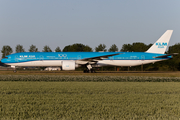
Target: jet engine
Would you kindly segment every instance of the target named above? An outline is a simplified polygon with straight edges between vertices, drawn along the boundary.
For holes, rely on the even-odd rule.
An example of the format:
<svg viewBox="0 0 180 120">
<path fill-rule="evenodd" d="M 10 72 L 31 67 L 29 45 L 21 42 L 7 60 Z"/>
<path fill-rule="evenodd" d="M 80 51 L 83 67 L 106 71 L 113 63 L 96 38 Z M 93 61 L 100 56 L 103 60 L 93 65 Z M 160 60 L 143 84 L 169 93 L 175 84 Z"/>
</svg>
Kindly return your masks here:
<svg viewBox="0 0 180 120">
<path fill-rule="evenodd" d="M 75 66 L 75 61 L 62 61 L 62 70 L 75 70 L 76 64 Z"/>
</svg>

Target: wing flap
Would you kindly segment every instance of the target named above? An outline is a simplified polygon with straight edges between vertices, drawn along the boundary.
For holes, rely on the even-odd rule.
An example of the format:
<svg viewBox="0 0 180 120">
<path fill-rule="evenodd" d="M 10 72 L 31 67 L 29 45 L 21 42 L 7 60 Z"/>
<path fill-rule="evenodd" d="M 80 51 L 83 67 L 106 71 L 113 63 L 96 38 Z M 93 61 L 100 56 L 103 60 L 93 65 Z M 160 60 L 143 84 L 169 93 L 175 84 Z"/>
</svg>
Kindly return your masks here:
<svg viewBox="0 0 180 120">
<path fill-rule="evenodd" d="M 178 53 L 171 53 L 173 54 L 168 54 L 160 56 L 154 57 L 155 58 L 167 58 L 168 56 L 172 56 L 180 54 Z"/>
</svg>

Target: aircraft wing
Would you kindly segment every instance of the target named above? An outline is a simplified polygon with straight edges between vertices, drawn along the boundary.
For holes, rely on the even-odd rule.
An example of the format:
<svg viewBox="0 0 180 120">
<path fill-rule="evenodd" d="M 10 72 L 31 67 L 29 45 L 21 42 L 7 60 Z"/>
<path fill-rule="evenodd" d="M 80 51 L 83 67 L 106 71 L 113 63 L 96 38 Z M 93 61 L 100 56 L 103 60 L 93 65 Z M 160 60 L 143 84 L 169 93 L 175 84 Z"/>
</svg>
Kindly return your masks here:
<svg viewBox="0 0 180 120">
<path fill-rule="evenodd" d="M 160 56 L 154 57 L 155 58 L 165 58 L 169 56 L 178 55 L 180 53 L 171 53 L 173 54 L 168 54 Z"/>
<path fill-rule="evenodd" d="M 105 59 L 109 59 L 107 58 L 109 57 L 121 54 L 122 53 L 115 53 L 117 54 L 112 54 L 100 56 L 93 57 L 81 59 L 76 61 L 77 64 L 88 64 L 86 63 L 94 64 L 101 60 Z"/>
</svg>

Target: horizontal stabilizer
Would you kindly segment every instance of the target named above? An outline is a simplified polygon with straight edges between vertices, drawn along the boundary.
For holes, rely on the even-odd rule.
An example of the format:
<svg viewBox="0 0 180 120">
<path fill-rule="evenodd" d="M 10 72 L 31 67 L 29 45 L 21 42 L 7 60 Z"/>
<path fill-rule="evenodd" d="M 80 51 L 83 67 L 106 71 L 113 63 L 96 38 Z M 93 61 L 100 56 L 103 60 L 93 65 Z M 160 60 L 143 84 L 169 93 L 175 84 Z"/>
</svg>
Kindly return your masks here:
<svg viewBox="0 0 180 120">
<path fill-rule="evenodd" d="M 172 56 L 180 54 L 178 53 L 171 53 L 173 54 L 168 54 L 160 56 L 154 57 L 155 58 L 165 58 L 169 56 Z"/>
</svg>

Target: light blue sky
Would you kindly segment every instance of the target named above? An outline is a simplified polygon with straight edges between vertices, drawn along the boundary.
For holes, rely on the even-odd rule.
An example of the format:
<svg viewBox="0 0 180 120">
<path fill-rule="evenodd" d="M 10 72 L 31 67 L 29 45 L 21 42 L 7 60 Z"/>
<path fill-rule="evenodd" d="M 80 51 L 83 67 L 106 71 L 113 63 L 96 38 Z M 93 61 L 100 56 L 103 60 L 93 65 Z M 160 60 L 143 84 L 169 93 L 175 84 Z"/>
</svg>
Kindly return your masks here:
<svg viewBox="0 0 180 120">
<path fill-rule="evenodd" d="M 112 44 L 116 44 L 120 50 L 122 45 L 135 42 L 142 42 L 146 44 L 154 43 L 167 29 L 173 29 L 174 31 L 169 45 L 173 45 L 176 43 L 180 43 L 180 0 L 0 0 L 0 51 L 4 45 L 10 45 L 15 52 L 15 46 L 19 44 L 23 45 L 26 51 L 28 51 L 30 45 L 35 44 L 41 52 L 45 45 L 49 45 L 53 52 L 58 45 L 62 50 L 66 45 L 70 45 L 76 43 L 80 43 L 88 45 L 94 49 L 98 45 L 102 43 L 106 45 L 108 49 Z"/>
</svg>

